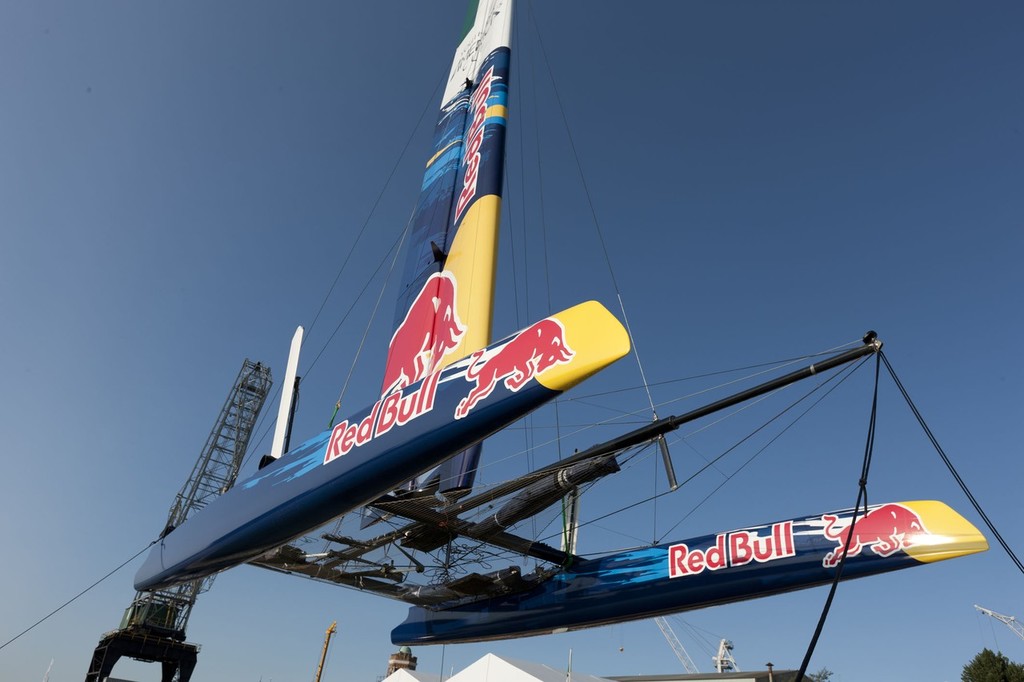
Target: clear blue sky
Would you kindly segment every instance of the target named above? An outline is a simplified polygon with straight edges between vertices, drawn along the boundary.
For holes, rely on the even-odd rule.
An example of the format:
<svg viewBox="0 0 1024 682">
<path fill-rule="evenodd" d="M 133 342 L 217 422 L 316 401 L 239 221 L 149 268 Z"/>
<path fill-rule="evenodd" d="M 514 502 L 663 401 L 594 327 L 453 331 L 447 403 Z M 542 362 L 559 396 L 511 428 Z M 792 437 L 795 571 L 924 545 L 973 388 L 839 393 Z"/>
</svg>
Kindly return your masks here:
<svg viewBox="0 0 1024 682">
<path fill-rule="evenodd" d="M 0 349 L 7 361 L 0 391 L 4 473 L 0 478 L 0 641 L 5 641 L 146 545 L 161 529 L 174 494 L 188 474 L 244 356 L 269 362 L 280 380 L 293 325 L 310 324 L 342 261 L 354 249 L 353 263 L 310 334 L 303 374 L 404 224 L 415 200 L 437 99 L 462 23 L 464 3 L 79 2 L 0 3 Z M 889 355 L 944 447 L 1012 545 L 1024 553 L 1020 498 L 1024 366 L 1020 360 L 1024 193 L 1024 8 L 1018 3 L 545 2 L 533 9 L 649 379 L 654 382 L 818 351 L 877 328 Z M 811 670 L 828 665 L 840 680 L 951 680 L 984 645 L 1024 661 L 1024 642 L 975 614 L 972 603 L 1024 617 L 1019 575 L 998 548 L 986 554 L 842 585 Z M 203 645 L 195 680 L 310 679 L 327 624 L 340 621 L 324 680 L 371 682 L 383 672 L 403 606 L 350 591 L 243 566 L 220 576 L 193 612 L 188 638 Z M 557 309 L 592 296 L 617 306 L 525 2 L 520 4 L 512 85 L 535 100 L 513 98 L 510 162 L 516 271 L 503 259 L 497 333 L 509 332 L 548 310 L 539 236 L 523 247 L 523 216 L 533 235 L 546 226 L 552 306 Z M 852 505 L 866 427 L 868 376 L 863 371 L 837 405 L 757 459 L 674 532 L 681 538 Z M 81 680 L 99 635 L 116 627 L 131 596 L 132 565 L 0 653 L 0 680 L 39 680 L 53 658 L 52 682 Z M 680 667 L 651 621 L 558 636 L 445 648 L 443 670 L 460 669 L 488 651 L 561 667 L 572 649 L 575 669 L 598 675 L 671 672 Z M 740 668 L 798 667 L 825 595 L 821 589 L 686 614 L 687 623 L 734 641 Z M 872 502 L 941 498 L 979 522 L 888 383 L 884 385 L 871 488 Z M 325 426 L 374 303 L 364 296 L 307 378 L 295 433 L 307 437 Z M 345 398 L 350 409 L 373 401 L 394 300 L 389 289 Z M 716 473 L 661 501 L 656 528 L 636 522 L 633 537 L 665 531 L 722 479 Z M 578 393 L 639 384 L 634 362 L 627 359 Z M 714 455 L 739 436 L 729 427 L 690 440 L 699 452 Z M 413 130 L 415 134 L 359 245 L 352 244 Z M 124 662 L 115 676 L 159 680 L 159 668 Z M 442 671 L 442 649 L 420 647 L 421 670 Z M 643 409 L 642 393 L 600 399 L 617 409 Z M 696 468 L 694 449 L 673 444 L 680 470 Z M 528 262 L 530 286 L 515 311 L 510 287 L 524 284 Z M 593 492 L 608 505 L 622 492 L 608 482 Z M 659 388 L 659 401 L 687 393 L 686 384 Z M 702 670 L 710 669 L 698 644 L 683 638 Z M 749 453 L 722 464 L 726 473 L 737 469 Z M 499 441 L 488 453 L 515 451 Z"/>
</svg>

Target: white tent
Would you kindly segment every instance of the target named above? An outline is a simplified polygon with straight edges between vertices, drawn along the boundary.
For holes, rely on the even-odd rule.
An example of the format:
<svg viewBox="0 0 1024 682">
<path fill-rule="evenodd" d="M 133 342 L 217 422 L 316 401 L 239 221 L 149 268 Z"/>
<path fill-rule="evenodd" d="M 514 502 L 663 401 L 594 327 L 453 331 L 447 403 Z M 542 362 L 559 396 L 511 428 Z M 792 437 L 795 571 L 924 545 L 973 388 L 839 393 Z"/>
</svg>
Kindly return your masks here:
<svg viewBox="0 0 1024 682">
<path fill-rule="evenodd" d="M 501 657 L 494 654 L 487 654 L 463 670 L 448 679 L 447 682 L 609 682 L 608 680 L 584 673 L 572 672 L 570 677 L 564 670 L 557 670 L 546 665 Z"/>
<path fill-rule="evenodd" d="M 384 679 L 383 682 L 440 682 L 440 676 L 419 671 L 414 671 L 403 668 L 400 668 Z"/>
</svg>

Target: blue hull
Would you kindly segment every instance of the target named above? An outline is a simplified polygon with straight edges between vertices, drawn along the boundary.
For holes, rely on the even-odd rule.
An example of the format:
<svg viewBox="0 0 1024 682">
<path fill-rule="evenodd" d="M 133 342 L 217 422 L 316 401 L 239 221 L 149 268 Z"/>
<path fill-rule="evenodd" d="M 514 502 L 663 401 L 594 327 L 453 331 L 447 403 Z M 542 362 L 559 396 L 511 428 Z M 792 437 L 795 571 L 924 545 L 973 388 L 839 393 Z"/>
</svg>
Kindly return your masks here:
<svg viewBox="0 0 1024 682">
<path fill-rule="evenodd" d="M 385 492 L 477 442 L 533 410 L 559 393 L 534 382 L 518 392 L 501 391 L 461 420 L 451 419 L 459 400 L 466 395 L 465 363 L 459 363 L 401 391 L 405 414 L 415 412 L 417 399 L 427 399 L 432 381 L 436 390 L 429 410 L 382 433 L 375 433 L 388 417 L 388 406 L 379 401 L 346 421 L 355 429 L 346 453 L 326 462 L 329 448 L 345 448 L 344 428 L 334 444 L 329 430 L 310 439 L 223 495 L 159 541 L 135 576 L 136 590 L 153 590 L 205 576 L 252 559 L 378 497 Z M 372 437 L 357 444 L 361 424 Z M 396 414 L 403 408 L 394 398 L 391 412 Z"/>
<path fill-rule="evenodd" d="M 850 511 L 845 511 L 739 530 L 582 561 L 554 575 L 529 591 L 450 608 L 411 608 L 407 619 L 391 632 L 394 645 L 472 642 L 555 633 L 694 609 L 797 590 L 832 582 L 845 537 L 842 525 L 849 525 Z M 986 550 L 987 542 L 976 529 L 943 504 L 936 502 L 914 502 L 873 507 L 872 513 L 858 521 L 842 579 L 863 577 Z"/>
<path fill-rule="evenodd" d="M 624 329 L 601 305 L 588 301 L 539 322 L 409 386 L 389 392 L 371 406 L 299 446 L 221 496 L 177 528 L 166 534 L 152 550 L 135 577 L 136 590 L 154 590 L 202 577 L 249 560 L 313 530 L 344 513 L 377 499 L 384 493 L 484 439 L 628 353 L 629 345 Z"/>
</svg>

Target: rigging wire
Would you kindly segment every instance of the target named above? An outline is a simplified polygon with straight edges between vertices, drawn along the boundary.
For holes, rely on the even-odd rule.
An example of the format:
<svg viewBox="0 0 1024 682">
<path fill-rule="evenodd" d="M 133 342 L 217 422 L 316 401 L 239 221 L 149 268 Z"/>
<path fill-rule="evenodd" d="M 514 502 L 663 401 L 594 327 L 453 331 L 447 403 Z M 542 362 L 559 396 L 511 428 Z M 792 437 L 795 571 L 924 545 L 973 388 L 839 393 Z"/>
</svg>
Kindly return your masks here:
<svg viewBox="0 0 1024 682">
<path fill-rule="evenodd" d="M 402 246 L 412 224 L 413 217 L 410 218 L 394 253 L 385 281 L 379 292 L 368 322 L 361 339 L 338 397 L 335 408 L 330 421 L 330 426 L 333 426 L 333 422 L 345 393 L 360 356 L 378 310 L 386 288 L 386 282 L 390 280 Z"/>
<path fill-rule="evenodd" d="M 7 641 L 0 645 L 0 651 L 32 630 L 106 580 L 158 542 L 159 538 L 154 540 L 144 547 L 131 557 L 68 600 Z"/>
<path fill-rule="evenodd" d="M 413 141 L 442 84 L 446 82 L 447 70 L 436 84 L 409 135 L 372 205 L 360 229 L 334 279 L 318 308 L 305 334 L 302 346 L 305 346 L 330 297 L 333 293 L 359 242 L 370 224 L 383 197 L 395 176 Z M 248 450 L 242 466 L 248 462 L 261 444 L 276 422 L 276 412 L 274 419 L 266 426 L 253 447 Z M 301 376 L 308 377 L 312 369 L 333 339 L 341 325 L 341 322 L 321 348 L 313 362 L 307 367 Z M 255 429 L 260 430 L 263 426 L 268 412 L 263 412 Z M 277 386 L 271 398 L 272 404 L 281 393 L 282 387 Z M 342 324 L 355 306 L 354 302 L 342 319 Z M 367 286 L 376 274 L 376 270 L 368 279 Z M 388 257 L 386 254 L 382 262 Z"/>
<path fill-rule="evenodd" d="M 658 541 L 659 543 L 694 513 L 733 478 L 737 475 L 773 444 L 844 383 L 868 359 L 866 358 L 854 366 L 844 369 L 845 376 L 837 375 L 835 383 L 823 394 L 760 448 L 737 469 L 731 474 L 727 475 L 725 479 L 692 508 L 674 525 L 662 534 Z"/>
<path fill-rule="evenodd" d="M 556 442 L 558 437 L 554 437 L 539 443 L 535 443 L 530 447 L 512 452 L 481 465 L 479 471 L 497 466 L 524 455 L 530 456 L 532 453 Z M 589 422 L 572 432 L 561 436 L 564 439 L 604 426 L 616 425 L 634 422 L 624 421 L 624 417 L 636 416 L 640 415 L 641 411 L 636 411 L 594 422 Z M 657 404 L 661 407 L 698 395 L 760 376 L 763 372 L 759 372 L 687 395 Z M 691 436 L 712 426 L 730 417 L 727 415 L 690 433 Z M 521 427 L 509 426 L 504 430 L 522 428 L 531 433 L 542 428 L 553 428 L 538 426 L 525 426 Z M 730 414 L 748 409 L 752 403 Z M 708 466 L 714 466 L 717 459 L 707 462 Z M 692 448 L 684 438 L 680 440 Z M 780 368 L 792 363 L 788 361 Z M 814 354 L 806 357 L 814 357 L 820 354 Z M 758 399 L 760 401 L 766 399 L 766 396 Z M 648 423 L 645 419 L 642 423 Z"/>
<path fill-rule="evenodd" d="M 650 387 L 662 386 L 754 369 L 767 368 L 763 371 L 746 375 L 730 381 L 681 397 L 685 399 L 691 397 L 735 383 L 741 382 L 795 364 L 803 363 L 810 359 L 823 356 L 829 356 L 842 349 L 862 345 L 862 340 L 841 344 L 832 348 L 802 356 L 709 372 L 655 382 L 647 383 Z M 573 397 L 568 397 L 563 400 L 567 402 L 644 389 L 644 385 L 638 385 L 584 394 Z M 660 407 L 668 403 L 659 403 Z"/>
<path fill-rule="evenodd" d="M 507 218 L 507 229 L 503 231 L 508 235 L 510 260 L 511 260 L 512 289 L 516 329 L 521 328 L 518 274 L 518 269 L 516 257 L 516 245 L 514 234 L 515 217 L 513 213 L 511 198 L 514 194 L 512 187 L 510 168 L 508 162 L 509 153 L 503 154 L 503 166 L 504 198 L 502 202 Z M 513 21 L 513 29 L 512 41 L 515 48 L 512 52 L 516 64 L 515 71 L 519 73 L 520 65 L 518 43 L 520 39 L 517 21 Z M 519 182 L 521 187 L 525 187 L 525 181 L 523 175 L 523 133 L 518 134 L 519 150 Z M 519 88 L 512 88 L 520 106 L 514 107 L 515 110 L 522 110 L 522 96 Z M 525 202 L 525 191 L 520 191 L 520 201 Z M 523 207 L 524 225 L 525 227 L 525 207 Z M 525 228 L 524 230 L 524 244 L 525 242 Z"/>
<path fill-rule="evenodd" d="M 881 359 L 893 380 L 927 437 L 949 471 L 975 510 L 1014 564 L 1020 572 L 1024 573 L 1024 565 L 995 526 L 958 472 L 930 429 L 902 383 L 896 374 L 886 355 L 881 353 Z"/>
<path fill-rule="evenodd" d="M 403 228 L 396 239 L 380 261 L 377 266 L 342 317 L 331 334 L 321 347 L 318 353 L 306 370 L 304 376 L 307 376 L 320 359 L 354 309 L 387 261 L 389 255 L 399 247 L 407 229 Z M 243 466 L 251 459 L 276 422 L 276 416 L 264 429 L 258 438 L 255 444 L 249 447 L 245 458 L 243 462 Z M 278 394 L 282 389 L 278 388 L 274 395 Z"/>
<path fill-rule="evenodd" d="M 709 468 L 761 431 L 832 382 L 842 383 L 848 379 L 857 368 L 863 365 L 863 360 L 843 373 L 832 375 L 808 391 L 802 396 L 776 414 L 759 427 L 739 440 L 678 484 L 680 488 L 691 482 Z M 675 491 L 671 490 L 665 490 L 579 524 L 582 527 L 658 499 Z M 639 455 L 650 448 L 654 441 L 650 441 L 640 447 L 632 457 Z M 540 540 L 545 541 L 552 539 L 549 536 Z M 801 419 L 804 413 L 795 418 Z"/>
<path fill-rule="evenodd" d="M 532 2 L 527 2 L 530 18 L 536 32 L 542 56 L 550 78 L 559 112 L 562 118 L 563 124 L 592 217 L 594 226 L 598 237 L 623 318 L 624 325 L 631 345 L 632 353 L 636 361 L 644 387 L 648 386 L 647 381 L 636 343 L 631 330 L 626 312 L 620 287 L 617 282 L 606 242 L 604 238 L 591 193 L 589 189 L 565 110 L 554 76 L 533 10 Z M 648 388 L 647 393 L 654 420 L 658 419 L 652 395 Z"/>
<path fill-rule="evenodd" d="M 553 314 L 551 272 L 549 257 L 548 230 L 547 214 L 545 208 L 545 186 L 541 156 L 542 142 L 541 138 L 540 117 L 537 110 L 539 98 L 537 94 L 537 84 L 539 80 L 536 74 L 536 61 L 531 60 L 531 83 L 533 90 L 533 114 L 535 126 L 535 156 L 538 187 L 538 205 L 542 247 L 545 294 L 545 315 Z M 559 408 L 559 402 L 557 398 L 553 403 L 554 418 L 557 428 L 560 419 Z M 561 438 L 556 443 L 558 458 L 561 459 Z M 537 31 L 535 22 L 532 27 Z M 530 15 L 531 21 L 533 17 L 531 9 Z M 539 30 L 537 36 L 540 43 Z"/>
<path fill-rule="evenodd" d="M 868 503 L 867 482 L 873 451 L 877 412 L 879 379 L 882 356 L 880 351 L 876 356 L 875 377 L 871 410 L 860 479 L 858 483 L 858 493 L 849 526 L 851 530 L 847 536 L 831 587 L 825 602 L 817 624 L 794 682 L 802 682 L 831 607 L 844 567 L 854 534 L 853 530 L 857 521 L 861 507 L 867 515 Z"/>
<path fill-rule="evenodd" d="M 527 244 L 526 215 L 526 207 L 525 146 L 525 126 L 521 122 L 518 127 L 518 164 L 520 192 L 516 195 L 513 191 L 509 163 L 510 155 L 507 151 L 503 159 L 506 200 L 502 202 L 507 214 L 507 230 L 512 271 L 514 315 L 515 329 L 521 329 L 524 325 L 523 319 L 529 317 L 529 264 Z M 518 196 L 521 219 L 523 262 L 523 301 L 520 301 L 519 267 L 517 262 L 515 233 L 516 217 L 513 211 L 512 196 Z M 527 473 L 534 469 L 534 417 L 532 413 L 523 418 L 523 445 L 525 449 Z M 517 21 L 513 21 L 513 47 L 512 54 L 515 61 L 514 73 L 522 73 L 522 64 L 520 56 L 524 51 L 519 49 L 524 40 Z M 509 91 L 517 98 L 514 110 L 522 112 L 520 118 L 511 120 L 521 120 L 525 118 L 526 109 L 523 99 L 524 88 L 514 88 Z M 536 536 L 535 522 L 532 535 Z M 480 471 L 478 466 L 477 474 L 479 483 Z"/>
<path fill-rule="evenodd" d="M 308 332 L 311 333 L 327 302 L 336 287 L 345 268 L 351 259 L 360 240 L 367 228 L 379 204 L 395 175 L 426 115 L 434 101 L 441 86 L 446 80 L 446 76 L 442 76 L 435 86 L 416 123 L 413 127 L 398 157 L 374 202 L 355 239 L 352 243 L 349 251 L 327 293 L 324 297 L 315 315 Z"/>
<path fill-rule="evenodd" d="M 846 373 L 833 376 L 823 380 L 817 387 L 810 391 L 804 396 L 795 401 L 794 404 L 782 411 L 776 418 L 776 419 L 804 401 L 813 394 L 818 393 L 823 389 L 828 389 L 826 395 L 837 388 L 837 386 L 848 378 L 863 362 L 852 366 L 843 371 Z M 460 552 L 464 559 L 471 562 L 477 561 L 484 565 L 488 564 L 491 559 L 486 558 L 490 557 L 495 560 L 500 560 L 504 561 L 511 560 L 520 554 L 513 551 L 493 552 L 486 555 L 482 553 L 480 548 L 476 548 L 471 550 L 461 549 L 455 551 Z M 643 449 L 637 450 L 635 448 L 633 454 L 622 453 L 626 458 L 625 463 L 633 462 L 627 466 L 633 467 L 639 460 L 639 456 L 643 454 L 652 452 L 648 444 L 645 446 L 639 446 Z M 436 557 L 427 563 L 435 563 L 439 570 L 443 570 L 446 563 L 450 565 L 450 561 L 446 562 L 443 558 Z M 405 521 L 401 521 L 389 517 L 389 519 L 384 519 L 392 529 L 397 529 L 400 525 L 404 525 Z M 542 524 L 546 530 L 551 528 L 552 522 L 556 522 L 561 515 L 556 512 L 547 522 Z M 472 514 L 481 515 L 486 515 L 490 513 L 487 508 L 473 508 L 477 510 Z M 801 412 L 800 416 L 796 417 L 793 421 L 794 422 L 802 418 L 812 408 L 807 408 Z M 449 511 L 458 514 L 459 510 L 458 504 Z M 551 539 L 565 532 L 563 527 L 562 532 L 557 532 L 551 535 Z M 432 506 L 432 500 L 424 500 L 425 506 Z M 625 511 L 625 509 L 620 509 L 614 511 L 606 516 Z M 585 491 L 592 487 L 593 483 L 581 488 Z M 727 455 L 729 450 L 718 457 L 716 461 Z M 595 521 L 599 521 L 601 519 L 595 519 L 580 525 L 585 525 Z M 771 441 L 777 440 L 782 434 L 777 434 Z M 815 401 L 815 405 L 823 400 L 823 396 Z M 743 441 L 730 448 L 730 451 L 739 446 Z M 783 429 L 783 433 L 794 424 L 790 423 L 791 424 Z M 538 533 L 534 532 L 530 537 L 537 537 Z M 644 502 L 650 500 L 641 500 L 640 505 Z M 768 447 L 766 446 L 761 449 L 761 452 Z M 469 550 L 471 554 L 465 554 Z M 749 464 L 752 458 L 746 463 Z M 534 520 L 540 521 L 540 518 Z M 648 543 L 643 546 L 649 546 Z M 736 475 L 737 472 L 732 475 Z M 602 527 L 596 524 L 598 527 Z M 384 536 L 381 536 L 382 540 Z"/>
</svg>

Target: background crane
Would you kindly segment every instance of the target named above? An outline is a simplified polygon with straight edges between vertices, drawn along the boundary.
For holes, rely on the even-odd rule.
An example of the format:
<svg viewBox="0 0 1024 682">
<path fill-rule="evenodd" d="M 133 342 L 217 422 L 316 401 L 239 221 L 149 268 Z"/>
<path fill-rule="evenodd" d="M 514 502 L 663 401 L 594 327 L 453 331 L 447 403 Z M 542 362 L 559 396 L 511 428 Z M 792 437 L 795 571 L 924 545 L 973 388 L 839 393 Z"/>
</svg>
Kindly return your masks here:
<svg viewBox="0 0 1024 682">
<path fill-rule="evenodd" d="M 698 674 L 699 672 L 692 660 L 664 617 L 655 617 L 655 621 L 673 651 L 682 664 L 687 673 L 694 674 Z"/>
<path fill-rule="evenodd" d="M 186 626 L 198 594 L 207 591 L 216 576 L 211 576 L 153 592 L 138 592 L 123 616 L 120 627 L 103 635 L 94 651 L 85 680 L 89 682 L 99 682 L 108 678 L 118 660 L 124 656 L 147 662 L 160 662 L 163 668 L 161 678 L 165 681 L 188 682 L 196 665 L 199 646 L 185 641 Z M 191 474 L 172 504 L 162 537 L 234 485 L 258 417 L 272 384 L 270 367 L 246 358 Z"/>
<path fill-rule="evenodd" d="M 314 679 L 314 682 L 320 682 L 327 655 L 330 642 L 332 635 L 337 631 L 335 620 L 326 631 L 321 655 Z"/>
<path fill-rule="evenodd" d="M 1008 616 L 997 613 L 981 606 L 975 605 L 975 608 L 982 613 L 992 617 L 1004 623 L 1019 637 L 1024 641 L 1024 627 L 1012 616 Z"/>
</svg>

